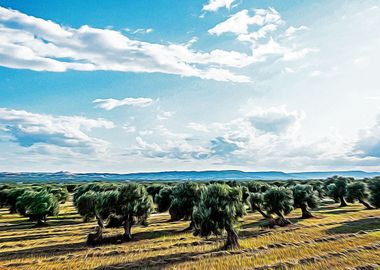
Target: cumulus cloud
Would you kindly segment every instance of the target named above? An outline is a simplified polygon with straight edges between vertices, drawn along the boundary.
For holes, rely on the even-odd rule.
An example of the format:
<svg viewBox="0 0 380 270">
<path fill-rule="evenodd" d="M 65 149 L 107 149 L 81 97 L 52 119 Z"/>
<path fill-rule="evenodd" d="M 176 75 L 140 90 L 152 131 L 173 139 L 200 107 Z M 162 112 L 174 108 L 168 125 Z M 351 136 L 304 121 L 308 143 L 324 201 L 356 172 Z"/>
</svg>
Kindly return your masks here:
<svg viewBox="0 0 380 270">
<path fill-rule="evenodd" d="M 353 148 L 353 151 L 356 156 L 363 157 L 373 157 L 380 158 L 380 116 L 378 116 L 375 124 L 370 128 L 362 130 L 359 133 L 359 137 L 355 144 Z"/>
<path fill-rule="evenodd" d="M 251 47 L 252 55 L 237 55 L 230 54 L 230 63 L 238 62 L 242 66 L 246 66 L 254 63 L 263 62 L 267 60 L 269 56 L 278 58 L 283 61 L 294 61 L 304 58 L 307 54 L 318 51 L 316 49 L 308 48 L 298 48 L 295 43 L 290 47 L 288 43 L 298 31 L 309 29 L 305 26 L 295 27 L 291 26 L 286 29 L 284 27 L 286 23 L 278 12 L 272 8 L 267 9 L 254 9 L 252 16 L 247 9 L 245 9 L 236 13 L 226 20 L 209 29 L 209 33 L 213 35 L 219 36 L 226 33 L 231 33 L 236 36 L 237 40 L 247 44 Z M 256 28 L 252 30 L 251 26 Z M 225 57 L 220 58 L 225 60 Z"/>
<path fill-rule="evenodd" d="M 209 0 L 207 4 L 204 5 L 202 9 L 203 11 L 214 12 L 220 9 L 221 8 L 225 8 L 230 9 L 232 5 L 236 0 Z"/>
<path fill-rule="evenodd" d="M 303 117 L 303 113 L 298 111 L 290 111 L 284 106 L 257 109 L 237 118 L 225 123 L 214 122 L 207 125 L 193 122 L 187 124 L 187 127 L 195 131 L 201 132 L 204 136 L 200 139 L 191 134 L 181 134 L 170 131 L 167 127 L 161 126 L 156 128 L 150 133 L 141 134 L 149 137 L 146 138 L 138 137 L 135 152 L 145 157 L 154 158 L 163 158 L 187 160 L 196 159 L 203 159 L 222 160 L 231 162 L 235 162 L 239 161 L 245 163 L 244 159 L 251 159 L 255 155 L 265 155 L 279 150 L 285 147 L 289 149 L 290 141 L 292 141 Z"/>
<path fill-rule="evenodd" d="M 226 20 L 218 24 L 207 32 L 211 34 L 216 35 L 220 35 L 225 33 L 244 34 L 248 34 L 249 26 L 252 25 L 256 25 L 261 26 L 267 24 L 277 24 L 281 22 L 281 17 L 279 13 L 273 8 L 266 9 L 268 10 L 262 9 L 255 9 L 254 12 L 255 14 L 252 16 L 250 16 L 248 11 L 249 10 L 245 9 L 236 13 Z"/>
<path fill-rule="evenodd" d="M 120 100 L 111 98 L 107 99 L 97 99 L 92 102 L 95 103 L 97 108 L 100 108 L 106 110 L 112 110 L 118 107 L 123 106 L 145 107 L 152 105 L 154 102 L 154 100 L 150 98 L 125 98 Z"/>
<path fill-rule="evenodd" d="M 0 108 L 0 126 L 4 132 L 11 136 L 11 140 L 23 147 L 30 147 L 35 146 L 44 147 L 44 149 L 55 149 L 59 148 L 68 149 L 75 152 L 86 153 L 102 153 L 106 151 L 109 142 L 90 136 L 85 133 L 96 128 L 100 128 L 109 129 L 114 127 L 113 122 L 102 119 L 91 119 L 79 116 L 56 116 L 32 113 L 25 111 Z"/>
<path fill-rule="evenodd" d="M 246 76 L 236 74 L 225 68 L 236 66 L 236 62 L 230 63 L 231 57 L 224 60 L 219 58 L 221 50 L 208 53 L 194 51 L 187 45 L 170 44 L 166 45 L 135 40 L 129 38 L 117 30 L 93 28 L 87 25 L 76 28 L 62 26 L 51 21 L 30 16 L 17 11 L 0 7 L 0 65 L 5 67 L 41 71 L 63 72 L 69 70 L 91 71 L 98 70 L 104 70 L 128 72 L 142 72 L 151 73 L 158 72 L 183 76 L 222 81 L 249 82 L 250 78 Z M 221 52 L 226 56 L 231 53 L 236 58 L 237 52 Z"/>
<path fill-rule="evenodd" d="M 289 112 L 284 105 L 280 107 L 273 107 L 265 110 L 263 109 L 257 110 L 251 113 L 248 117 L 251 124 L 258 130 L 262 132 L 266 132 L 278 134 L 279 133 L 283 133 L 289 131 L 290 128 L 295 128 L 299 126 L 299 122 L 304 118 L 304 112 L 294 111 Z"/>
</svg>

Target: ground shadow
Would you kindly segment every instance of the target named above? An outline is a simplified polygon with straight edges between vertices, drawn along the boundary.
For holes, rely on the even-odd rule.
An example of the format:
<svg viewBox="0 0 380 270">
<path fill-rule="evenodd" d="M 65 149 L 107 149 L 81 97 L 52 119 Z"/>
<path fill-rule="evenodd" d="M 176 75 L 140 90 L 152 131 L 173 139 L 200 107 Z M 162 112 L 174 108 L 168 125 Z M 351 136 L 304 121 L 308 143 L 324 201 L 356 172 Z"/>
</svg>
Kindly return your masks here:
<svg viewBox="0 0 380 270">
<path fill-rule="evenodd" d="M 189 261 L 193 261 L 197 255 L 200 259 L 204 256 L 208 254 L 208 252 L 200 251 L 198 252 L 187 252 L 172 254 L 163 255 L 145 258 L 134 262 L 121 263 L 117 264 L 102 266 L 94 268 L 94 270 L 101 270 L 122 269 L 134 270 L 141 269 L 145 269 L 150 268 L 161 269 Z M 220 249 L 216 249 L 209 252 L 209 253 L 216 252 L 217 255 Z M 221 252 L 219 256 L 226 255 Z"/>
<path fill-rule="evenodd" d="M 84 242 L 76 243 L 62 244 L 54 245 L 39 247 L 35 247 L 27 249 L 19 250 L 14 250 L 6 252 L 0 252 L 0 261 L 16 259 L 22 259 L 32 257 L 39 257 L 37 256 L 46 257 L 57 256 L 75 252 L 84 250 L 88 249 Z"/>
<path fill-rule="evenodd" d="M 72 233 L 64 233 L 56 234 L 48 233 L 46 234 L 36 234 L 32 235 L 14 236 L 10 236 L 5 238 L 0 238 L 0 243 L 14 242 L 18 242 L 23 241 L 40 239 L 58 237 L 72 235 Z"/>
<path fill-rule="evenodd" d="M 353 212 L 358 212 L 363 210 L 365 209 L 347 209 L 341 208 L 343 209 L 339 209 L 330 211 L 321 211 L 318 213 L 323 214 L 341 214 Z"/>
<path fill-rule="evenodd" d="M 132 240 L 125 241 L 125 240 L 121 234 L 105 236 L 103 236 L 103 238 L 97 242 L 90 245 L 88 245 L 94 247 L 97 246 L 101 246 L 108 245 L 119 244 L 127 242 L 142 241 L 140 240 L 153 239 L 158 238 L 166 236 L 171 236 L 184 233 L 183 231 L 173 230 L 160 230 L 158 231 L 149 231 L 136 233 L 132 234 Z"/>
<path fill-rule="evenodd" d="M 36 223 L 28 220 L 13 220 L 15 221 L 11 221 L 1 224 L 0 227 L 0 231 L 10 231 L 19 230 L 30 229 L 39 228 Z M 73 219 L 63 220 L 65 219 L 48 219 L 46 224 L 43 226 L 50 227 L 58 227 L 70 225 L 76 225 L 81 224 L 84 222 L 82 220 L 78 219 L 77 220 Z"/>
<path fill-rule="evenodd" d="M 380 229 L 380 217 L 375 217 L 377 218 L 368 218 L 352 221 L 345 222 L 340 225 L 341 226 L 335 227 L 327 230 L 325 231 L 329 234 L 340 234 L 357 233 L 361 231 L 370 231 L 376 229 Z"/>
</svg>

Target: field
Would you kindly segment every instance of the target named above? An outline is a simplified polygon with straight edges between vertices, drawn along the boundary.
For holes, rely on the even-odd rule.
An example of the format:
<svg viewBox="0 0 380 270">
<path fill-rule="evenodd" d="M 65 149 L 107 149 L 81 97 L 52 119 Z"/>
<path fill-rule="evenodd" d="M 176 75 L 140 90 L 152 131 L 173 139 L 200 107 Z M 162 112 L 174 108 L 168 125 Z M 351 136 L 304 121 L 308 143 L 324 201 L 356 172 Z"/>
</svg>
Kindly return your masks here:
<svg viewBox="0 0 380 270">
<path fill-rule="evenodd" d="M 244 217 L 238 227 L 241 248 L 227 251 L 221 249 L 224 239 L 202 239 L 182 230 L 189 226 L 187 221 L 169 222 L 170 215 L 166 213 L 150 215 L 148 227 L 138 226 L 133 228 L 134 239 L 132 242 L 90 247 L 85 245 L 86 235 L 94 229 L 95 222 L 83 223 L 81 217 L 77 214 L 71 200 L 60 207 L 60 216 L 49 218 L 48 226 L 37 227 L 32 223 L 16 214 L 8 214 L 8 209 L 0 209 L 0 269 L 137 269 L 299 269 L 379 269 L 380 261 L 380 210 L 365 210 L 361 204 L 352 204 L 344 209 L 333 203 L 325 204 L 314 211 L 315 218 L 304 220 L 298 218 L 301 214 L 299 210 L 293 211 L 289 216 L 293 224 L 286 227 L 270 229 L 265 226 L 265 221 L 256 213 L 250 213 Z M 121 233 L 121 229 L 106 229 L 106 237 Z"/>
</svg>

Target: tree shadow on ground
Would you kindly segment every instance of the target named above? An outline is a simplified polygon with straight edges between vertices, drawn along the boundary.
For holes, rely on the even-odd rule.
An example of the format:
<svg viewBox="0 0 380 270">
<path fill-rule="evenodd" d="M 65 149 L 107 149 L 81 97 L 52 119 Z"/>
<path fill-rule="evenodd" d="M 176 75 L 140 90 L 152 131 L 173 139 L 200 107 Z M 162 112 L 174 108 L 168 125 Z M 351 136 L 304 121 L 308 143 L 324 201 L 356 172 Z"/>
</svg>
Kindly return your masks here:
<svg viewBox="0 0 380 270">
<path fill-rule="evenodd" d="M 88 249 L 88 247 L 82 242 L 78 243 L 74 243 L 64 244 L 52 245 L 40 247 L 35 247 L 27 249 L 19 250 L 14 250 L 6 252 L 0 252 L 0 261 L 10 260 L 15 259 L 22 259 L 32 257 L 49 257 L 63 255 L 67 254 Z"/>
<path fill-rule="evenodd" d="M 0 231 L 12 231 L 17 230 L 32 229 L 40 227 L 41 226 L 37 226 L 36 222 L 31 221 L 27 220 L 23 219 L 25 220 L 18 220 L 6 222 L 2 224 L 0 224 Z M 46 224 L 43 226 L 50 227 L 57 227 L 71 225 L 76 225 L 81 224 L 84 222 L 82 220 L 78 219 L 67 219 L 69 220 L 61 219 L 48 219 Z"/>
<path fill-rule="evenodd" d="M 95 267 L 94 270 L 102 270 L 121 269 L 125 269 L 132 270 L 152 268 L 156 269 L 160 269 L 169 268 L 174 265 L 184 263 L 188 261 L 193 261 L 198 255 L 200 260 L 202 258 L 207 254 L 215 252 L 220 256 L 225 255 L 225 253 L 220 252 L 220 255 L 218 253 L 221 249 L 216 249 L 209 252 L 202 251 L 194 252 L 187 252 L 171 254 L 162 255 L 151 257 L 141 259 L 134 262 L 119 263 L 117 264 Z"/>
<path fill-rule="evenodd" d="M 341 208 L 343 209 L 339 209 L 330 211 L 321 211 L 318 213 L 323 214 L 341 214 L 353 212 L 358 212 L 363 210 L 365 209 L 347 209 Z"/>
<path fill-rule="evenodd" d="M 132 235 L 132 240 L 126 241 L 125 240 L 121 234 L 105 236 L 100 240 L 96 243 L 89 245 L 93 247 L 100 246 L 109 245 L 126 243 L 127 242 L 132 242 L 144 240 L 148 239 L 152 240 L 153 239 L 162 237 L 167 236 L 171 236 L 184 233 L 183 231 L 173 230 L 162 230 L 158 231 L 150 231 L 134 233 Z"/>
<path fill-rule="evenodd" d="M 242 229 L 247 229 L 256 227 L 261 228 L 269 228 L 269 219 L 261 218 L 263 219 L 261 219 L 257 221 L 251 222 L 253 223 L 244 224 L 239 227 Z M 288 226 L 296 224 L 303 219 L 298 218 L 294 217 L 296 218 L 286 218 L 291 221 L 292 224 L 288 225 Z"/>
<path fill-rule="evenodd" d="M 63 233 L 59 234 L 48 233 L 44 234 L 36 234 L 30 235 L 16 236 L 12 236 L 1 238 L 0 239 L 0 243 L 14 242 L 18 242 L 23 241 L 40 239 L 57 237 L 68 236 L 73 234 L 71 233 Z"/>
<path fill-rule="evenodd" d="M 344 222 L 339 226 L 327 230 L 325 231 L 329 234 L 342 234 L 357 233 L 361 231 L 370 231 L 376 229 L 380 229 L 380 220 L 379 216 L 374 218 L 366 218 L 358 220 L 352 221 Z"/>
</svg>

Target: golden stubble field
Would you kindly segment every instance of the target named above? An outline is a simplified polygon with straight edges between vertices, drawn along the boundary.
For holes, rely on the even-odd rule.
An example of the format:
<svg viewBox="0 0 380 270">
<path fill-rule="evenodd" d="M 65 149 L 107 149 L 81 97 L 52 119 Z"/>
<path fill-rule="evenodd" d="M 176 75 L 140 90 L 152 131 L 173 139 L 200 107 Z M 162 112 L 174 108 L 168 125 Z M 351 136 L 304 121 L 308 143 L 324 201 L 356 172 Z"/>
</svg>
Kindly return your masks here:
<svg viewBox="0 0 380 270">
<path fill-rule="evenodd" d="M 364 210 L 362 205 L 357 204 L 338 209 L 337 204 L 325 205 L 314 211 L 316 218 L 305 220 L 298 219 L 301 213 L 297 210 L 288 215 L 294 224 L 287 227 L 270 229 L 261 226 L 265 223 L 257 213 L 250 213 L 240 222 L 239 231 L 241 248 L 230 251 L 222 250 L 224 238 L 216 238 L 202 239 L 182 230 L 188 227 L 189 221 L 169 222 L 169 214 L 153 214 L 149 219 L 149 227 L 135 226 L 132 232 L 135 238 L 132 242 L 94 247 L 89 247 L 85 245 L 86 235 L 95 227 L 95 222 L 84 223 L 70 202 L 60 206 L 60 215 L 49 219 L 49 226 L 38 227 L 16 214 L 10 215 L 5 208 L 0 210 L 0 269 L 136 269 L 305 269 L 380 269 L 380 210 Z M 121 229 L 106 229 L 106 236 L 121 233 Z"/>
</svg>

